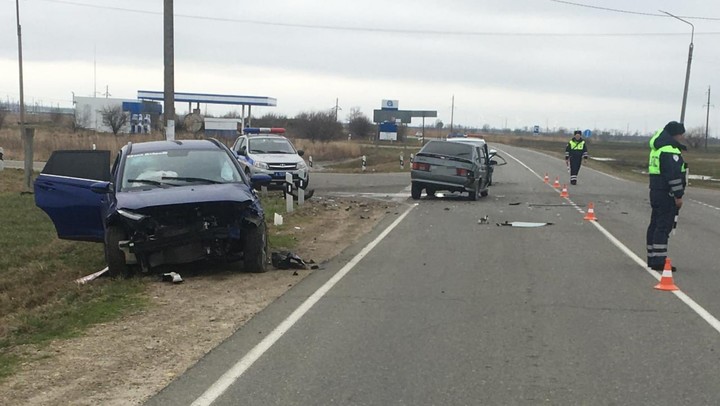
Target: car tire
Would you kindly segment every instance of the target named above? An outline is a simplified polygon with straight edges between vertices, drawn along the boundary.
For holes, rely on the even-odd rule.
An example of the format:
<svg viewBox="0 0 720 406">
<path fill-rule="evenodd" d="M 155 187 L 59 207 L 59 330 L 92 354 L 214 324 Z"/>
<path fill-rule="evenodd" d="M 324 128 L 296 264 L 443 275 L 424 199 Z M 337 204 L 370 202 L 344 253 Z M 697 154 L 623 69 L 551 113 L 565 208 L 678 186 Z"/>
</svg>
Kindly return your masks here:
<svg viewBox="0 0 720 406">
<path fill-rule="evenodd" d="M 268 237 L 267 228 L 264 221 L 258 226 L 250 226 L 245 231 L 245 238 L 246 240 L 244 250 L 244 269 L 254 273 L 265 273 L 268 269 L 267 265 L 268 249 Z"/>
<path fill-rule="evenodd" d="M 481 183 L 480 184 L 480 180 L 478 180 L 475 184 L 475 185 L 474 189 L 469 191 L 468 194 L 470 200 L 475 201 L 479 200 Z"/>
<path fill-rule="evenodd" d="M 417 200 L 420 199 L 422 191 L 422 186 L 419 184 L 415 182 L 414 181 L 411 185 L 411 196 L 413 200 Z"/>
<path fill-rule="evenodd" d="M 116 278 L 129 278 L 132 274 L 132 268 L 126 262 L 125 254 L 118 246 L 120 241 L 127 239 L 127 233 L 119 226 L 114 225 L 112 226 L 108 226 L 105 235 L 105 247 L 104 245 L 105 254 L 108 270 L 108 276 Z"/>
</svg>

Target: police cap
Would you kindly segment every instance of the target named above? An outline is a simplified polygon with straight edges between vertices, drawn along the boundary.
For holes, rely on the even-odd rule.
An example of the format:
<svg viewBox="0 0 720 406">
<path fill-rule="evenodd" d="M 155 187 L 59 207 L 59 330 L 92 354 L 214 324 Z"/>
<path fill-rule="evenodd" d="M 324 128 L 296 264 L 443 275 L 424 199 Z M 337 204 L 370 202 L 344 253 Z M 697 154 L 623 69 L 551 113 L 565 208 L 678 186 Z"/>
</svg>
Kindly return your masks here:
<svg viewBox="0 0 720 406">
<path fill-rule="evenodd" d="M 676 121 L 670 121 L 664 128 L 664 130 L 672 136 L 684 134 L 685 132 L 685 128 L 683 124 Z"/>
</svg>

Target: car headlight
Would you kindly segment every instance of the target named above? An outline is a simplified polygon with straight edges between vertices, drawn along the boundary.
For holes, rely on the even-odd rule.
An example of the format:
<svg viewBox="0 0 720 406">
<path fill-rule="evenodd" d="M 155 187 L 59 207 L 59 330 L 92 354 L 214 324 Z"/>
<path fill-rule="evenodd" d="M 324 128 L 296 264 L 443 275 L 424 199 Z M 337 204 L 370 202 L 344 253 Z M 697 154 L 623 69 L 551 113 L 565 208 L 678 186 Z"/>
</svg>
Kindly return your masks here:
<svg viewBox="0 0 720 406">
<path fill-rule="evenodd" d="M 124 217 L 134 221 L 140 221 L 146 217 L 145 215 L 140 214 L 125 210 L 119 208 L 116 212 Z"/>
<path fill-rule="evenodd" d="M 267 163 L 258 161 L 255 161 L 253 164 L 253 166 L 261 169 L 268 169 L 269 167 Z"/>
<path fill-rule="evenodd" d="M 297 163 L 297 169 L 306 169 L 307 167 L 307 165 L 304 160 L 303 162 L 302 160 Z"/>
</svg>

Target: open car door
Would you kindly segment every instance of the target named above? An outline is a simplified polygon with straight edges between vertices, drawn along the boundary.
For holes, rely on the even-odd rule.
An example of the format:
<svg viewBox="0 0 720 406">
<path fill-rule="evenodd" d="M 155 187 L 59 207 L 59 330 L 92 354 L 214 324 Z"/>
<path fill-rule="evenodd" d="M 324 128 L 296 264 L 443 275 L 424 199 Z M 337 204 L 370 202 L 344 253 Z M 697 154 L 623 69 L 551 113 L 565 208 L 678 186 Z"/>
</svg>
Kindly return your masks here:
<svg viewBox="0 0 720 406">
<path fill-rule="evenodd" d="M 53 222 L 59 238 L 72 240 L 104 242 L 104 231 L 102 213 L 102 207 L 108 196 L 104 194 L 99 194 L 92 191 L 90 186 L 95 183 L 103 181 L 110 181 L 110 151 L 90 150 L 75 151 L 70 150 L 54 151 L 43 170 L 34 183 L 35 204 L 45 212 Z"/>
</svg>

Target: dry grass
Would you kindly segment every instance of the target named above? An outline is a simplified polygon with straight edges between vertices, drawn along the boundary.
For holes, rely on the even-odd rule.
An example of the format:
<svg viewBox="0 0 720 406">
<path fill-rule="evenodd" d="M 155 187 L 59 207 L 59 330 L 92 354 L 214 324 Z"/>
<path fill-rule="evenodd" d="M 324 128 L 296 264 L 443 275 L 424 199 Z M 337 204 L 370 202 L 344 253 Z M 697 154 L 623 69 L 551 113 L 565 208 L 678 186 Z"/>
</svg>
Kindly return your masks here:
<svg viewBox="0 0 720 406">
<path fill-rule="evenodd" d="M 320 142 L 312 142 L 308 140 L 300 139 L 296 139 L 292 141 L 296 148 L 305 152 L 304 157 L 307 161 L 311 155 L 313 157 L 313 161 L 318 162 L 320 161 L 331 162 L 354 158 L 361 156 L 361 147 L 358 143 L 343 141 L 336 141 L 324 143 Z"/>
<path fill-rule="evenodd" d="M 90 149 L 94 146 L 100 150 L 118 151 L 121 147 L 129 142 L 133 143 L 150 141 L 163 140 L 165 136 L 160 132 L 142 135 L 129 135 L 125 134 L 117 135 L 87 131 L 74 132 L 49 128 L 36 128 L 33 145 L 34 161 L 46 161 L 53 151 L 64 149 Z M 5 149 L 5 160 L 23 160 L 23 148 L 18 129 L 1 129 L 0 134 L 0 145 Z M 194 134 L 178 133 L 176 139 L 195 139 L 202 138 Z M 233 141 L 221 140 L 227 144 Z"/>
</svg>

